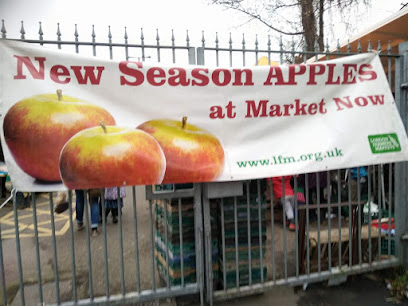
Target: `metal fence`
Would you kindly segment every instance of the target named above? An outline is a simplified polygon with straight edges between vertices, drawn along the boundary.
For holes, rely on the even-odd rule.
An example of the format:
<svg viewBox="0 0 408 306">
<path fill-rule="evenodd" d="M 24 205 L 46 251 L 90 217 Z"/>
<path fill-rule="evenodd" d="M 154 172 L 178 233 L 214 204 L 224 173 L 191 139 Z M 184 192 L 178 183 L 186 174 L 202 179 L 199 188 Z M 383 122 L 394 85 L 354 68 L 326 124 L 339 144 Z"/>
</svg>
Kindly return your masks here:
<svg viewBox="0 0 408 306">
<path fill-rule="evenodd" d="M 31 305 L 33 295 L 38 303 L 51 304 L 118 304 L 191 295 L 196 295 L 200 304 L 261 292 L 271 287 L 286 284 L 296 286 L 326 280 L 335 284 L 350 275 L 399 265 L 407 253 L 403 235 L 407 231 L 407 163 L 381 165 L 366 165 L 367 177 L 358 170 L 354 178 L 349 168 L 294 176 L 291 182 L 295 190 L 304 190 L 305 202 L 300 203 L 295 192 L 295 231 L 289 231 L 285 209 L 274 199 L 272 180 L 263 179 L 243 182 L 200 184 L 165 187 L 128 187 L 123 212 L 115 228 L 102 217 L 102 235 L 94 239 L 90 237 L 90 225 L 87 221 L 85 234 L 74 232 L 74 197 L 70 194 L 68 212 L 57 216 L 53 214 L 54 194 L 29 194 L 29 208 L 20 211 L 14 191 L 12 207 L 4 207 L 0 212 L 0 278 L 3 305 L 13 301 Z M 56 40 L 44 40 L 41 25 L 38 39 L 27 39 L 22 22 L 20 41 L 51 46 L 77 53 L 89 53 L 94 56 L 132 58 L 131 54 L 140 54 L 139 60 L 148 60 L 154 52 L 155 61 L 204 65 L 210 62 L 218 65 L 241 66 L 256 65 L 262 56 L 281 63 L 305 62 L 310 56 L 315 60 L 346 56 L 373 49 L 370 44 L 364 51 L 360 46 L 353 53 L 350 47 L 343 53 L 338 45 L 333 52 L 329 52 L 329 45 L 324 52 L 296 51 L 294 42 L 287 51 L 282 43 L 275 49 L 269 38 L 265 49 L 259 47 L 258 40 L 248 49 L 244 36 L 239 47 L 235 47 L 231 37 L 224 48 L 215 35 L 214 47 L 209 47 L 203 33 L 201 47 L 190 46 L 190 39 L 187 32 L 184 45 L 176 45 L 173 32 L 168 45 L 162 45 L 157 31 L 154 42 L 146 43 L 142 29 L 139 43 L 130 43 L 125 29 L 123 43 L 113 42 L 109 29 L 108 42 L 97 42 L 94 30 L 89 40 L 80 41 L 77 28 L 73 31 L 73 40 L 63 40 L 58 26 Z M 384 46 L 379 43 L 375 49 L 379 52 L 404 123 L 407 127 L 406 70 L 408 57 L 394 52 L 389 44 Z M 3 20 L 1 31 L 2 38 L 7 40 L 5 24 Z M 85 220 L 89 220 L 89 208 L 85 205 Z M 378 206 L 365 205 L 372 202 Z"/>
</svg>

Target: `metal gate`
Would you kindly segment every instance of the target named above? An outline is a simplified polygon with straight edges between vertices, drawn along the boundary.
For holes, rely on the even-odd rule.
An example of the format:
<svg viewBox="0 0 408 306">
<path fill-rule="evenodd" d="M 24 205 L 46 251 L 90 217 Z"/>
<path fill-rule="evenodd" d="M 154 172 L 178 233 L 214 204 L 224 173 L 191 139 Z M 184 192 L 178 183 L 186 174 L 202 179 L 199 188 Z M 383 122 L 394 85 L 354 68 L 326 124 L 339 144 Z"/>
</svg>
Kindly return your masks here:
<svg viewBox="0 0 408 306">
<path fill-rule="evenodd" d="M 276 285 L 306 286 L 310 283 L 327 280 L 331 283 L 340 283 L 351 275 L 400 265 L 402 257 L 406 258 L 406 244 L 403 235 L 406 231 L 407 163 L 382 165 L 368 165 L 363 169 L 369 174 L 363 177 L 358 167 L 354 178 L 351 174 L 353 169 L 341 169 L 316 173 L 303 174 L 293 177 L 295 221 L 294 232 L 289 231 L 284 206 L 273 199 L 272 178 L 243 182 L 239 193 L 213 198 L 203 195 L 206 257 L 206 300 L 211 304 L 215 301 L 261 292 Z M 203 45 L 197 49 L 197 64 L 205 64 L 205 58 L 213 56 L 218 66 L 221 58 L 228 59 L 230 65 L 257 65 L 261 57 L 267 58 L 267 64 L 271 64 L 273 56 L 278 53 L 280 64 L 305 62 L 308 57 L 315 61 L 346 56 L 363 52 L 360 41 L 353 53 L 349 44 L 345 53 L 341 51 L 340 45 L 330 52 L 328 44 L 323 52 L 319 52 L 315 45 L 315 52 L 295 51 L 293 42 L 289 50 L 285 50 L 281 41 L 279 50 L 273 50 L 269 39 L 266 50 L 259 49 L 257 40 L 253 49 L 246 48 L 245 37 L 242 41 L 242 48 L 233 48 L 231 37 L 226 48 L 219 47 L 218 38 L 215 39 L 215 47 L 207 47 L 203 38 Z M 392 54 L 391 43 L 383 47 L 379 41 L 375 51 L 379 53 L 404 123 L 407 128 L 407 44 L 400 45 L 400 54 Z M 218 248 L 219 280 L 216 285 L 213 281 L 212 244 L 207 241 L 211 236 L 211 209 L 215 209 L 218 220 Z M 301 204 L 297 199 L 298 186 L 304 193 L 305 198 Z M 283 201 L 285 200 L 284 179 L 282 178 Z M 373 52 L 370 41 L 365 51 Z"/>
<path fill-rule="evenodd" d="M 74 200 L 71 195 L 63 234 L 58 227 L 61 218 L 53 214 L 54 194 L 43 195 L 29 194 L 29 208 L 20 210 L 13 191 L 13 207 L 1 209 L 0 272 L 2 300 L 4 304 L 19 300 L 22 305 L 26 304 L 32 285 L 36 287 L 35 299 L 40 303 L 71 304 L 118 304 L 197 294 L 201 304 L 264 291 L 270 287 L 280 285 L 302 285 L 325 280 L 335 283 L 350 275 L 394 266 L 407 262 L 408 253 L 404 235 L 407 231 L 408 216 L 406 207 L 408 176 L 406 163 L 382 165 L 367 165 L 365 181 L 359 169 L 353 178 L 351 169 L 342 169 L 301 175 L 292 179 L 293 189 L 304 188 L 305 201 L 301 205 L 295 193 L 295 231 L 289 231 L 285 209 L 273 198 L 272 179 L 225 183 L 197 184 L 191 186 L 129 187 L 123 215 L 115 229 L 102 218 L 102 236 L 93 241 L 90 236 L 90 226 L 86 222 L 86 235 L 74 234 L 73 211 Z M 64 41 L 58 25 L 56 40 L 45 40 L 40 23 L 38 39 L 27 39 L 22 22 L 20 41 L 51 46 L 77 53 L 90 52 L 93 56 L 146 60 L 154 53 L 156 61 L 204 65 L 210 61 L 218 65 L 241 66 L 255 66 L 262 57 L 284 63 L 304 62 L 311 54 L 315 60 L 352 55 L 351 47 L 343 53 L 338 46 L 334 52 L 329 52 L 329 45 L 324 52 L 295 51 L 294 42 L 286 51 L 281 42 L 278 48 L 273 48 L 269 37 L 265 49 L 260 48 L 257 39 L 250 49 L 243 36 L 240 47 L 235 47 L 231 36 L 226 47 L 220 47 L 218 36 L 214 37 L 215 47 L 208 47 L 203 33 L 202 47 L 192 47 L 187 32 L 184 45 L 176 45 L 173 32 L 168 45 L 162 45 L 158 31 L 153 42 L 147 42 L 142 29 L 140 33 L 140 43 L 130 43 L 125 27 L 123 42 L 114 42 L 109 28 L 107 33 L 108 42 L 97 42 L 94 28 L 90 40 L 79 40 L 78 28 L 74 29 L 72 38 Z M 380 55 L 405 126 L 407 126 L 407 87 L 408 47 L 404 43 L 399 54 L 393 54 L 390 46 L 384 47 L 379 43 L 376 49 Z M 3 20 L 1 31 L 2 38 L 7 40 L 5 24 Z M 35 251 L 30 261 L 26 256 L 30 249 Z M 32 219 L 32 224 L 24 224 L 26 217 Z M 43 229 L 44 222 L 49 222 L 49 229 Z M 10 246 L 15 250 L 10 261 Z M 49 256 L 44 255 L 47 248 L 52 250 Z M 87 221 L 90 214 L 87 207 L 85 215 Z M 28 236 L 26 229 L 33 230 Z M 369 44 L 367 52 L 373 51 Z M 364 51 L 359 47 L 355 53 Z"/>
<path fill-rule="evenodd" d="M 206 300 L 211 304 L 215 301 L 261 292 L 276 285 L 306 286 L 310 283 L 326 280 L 333 284 L 345 281 L 348 275 L 392 267 L 406 262 L 406 233 L 407 167 L 407 163 L 381 165 L 368 165 L 360 170 L 368 173 L 364 177 L 359 169 L 344 169 L 299 175 L 292 178 L 294 190 L 295 230 L 290 232 L 285 211 L 282 203 L 273 200 L 272 178 L 243 182 L 238 193 L 234 190 L 230 196 L 209 197 L 203 194 L 206 259 Z M 203 38 L 203 45 L 197 49 L 197 64 L 205 64 L 205 58 L 213 56 L 218 66 L 221 58 L 228 59 L 230 65 L 257 65 L 262 56 L 271 65 L 273 56 L 278 53 L 280 64 L 306 62 L 306 58 L 316 61 L 341 57 L 363 52 L 360 41 L 353 53 L 349 44 L 346 52 L 341 51 L 340 45 L 330 52 L 328 44 L 323 52 L 319 52 L 315 45 L 315 52 L 295 51 L 293 42 L 289 51 L 285 50 L 281 41 L 279 50 L 271 50 L 271 40 L 267 41 L 267 50 L 261 50 L 256 40 L 253 50 L 246 48 L 246 41 L 242 39 L 242 48 L 233 48 L 231 37 L 226 48 L 219 47 L 217 37 L 215 47 L 207 47 Z M 375 51 L 379 53 L 404 123 L 407 128 L 407 44 L 400 45 L 400 54 L 393 54 L 390 42 L 384 48 L 379 41 Z M 214 283 L 211 243 L 207 241 L 211 236 L 211 209 L 215 210 L 218 218 L 218 283 Z M 305 197 L 301 204 L 298 200 L 296 190 L 301 190 Z M 284 177 L 282 178 L 283 201 L 285 201 Z M 373 52 L 370 41 L 365 51 Z"/>
</svg>

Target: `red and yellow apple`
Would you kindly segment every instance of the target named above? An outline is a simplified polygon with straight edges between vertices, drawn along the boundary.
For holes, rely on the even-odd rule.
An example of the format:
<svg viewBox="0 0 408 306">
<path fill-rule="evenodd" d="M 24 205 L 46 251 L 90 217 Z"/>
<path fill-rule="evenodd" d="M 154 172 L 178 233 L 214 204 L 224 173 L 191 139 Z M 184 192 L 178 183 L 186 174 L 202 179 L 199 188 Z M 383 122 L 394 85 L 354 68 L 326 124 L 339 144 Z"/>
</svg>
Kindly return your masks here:
<svg viewBox="0 0 408 306">
<path fill-rule="evenodd" d="M 67 141 L 78 132 L 84 129 L 98 125 L 100 121 L 104 121 L 106 124 L 115 125 L 115 120 L 106 110 L 99 106 L 88 103 L 79 99 L 63 95 L 61 91 L 57 89 L 57 94 L 46 94 L 36 95 L 18 102 L 11 107 L 5 116 L 3 126 L 5 139 L 9 149 L 15 161 L 22 170 L 31 176 L 39 180 L 51 182 L 61 181 L 59 170 L 59 158 L 61 150 Z"/>
<path fill-rule="evenodd" d="M 60 171 L 63 182 L 69 189 L 83 189 L 98 188 L 129 185 L 148 185 L 161 183 L 166 169 L 166 162 L 164 154 L 158 143 L 152 136 L 141 130 L 114 126 L 105 126 L 102 122 L 100 127 L 94 127 L 81 131 L 75 135 L 69 140 L 61 151 L 60 162 Z"/>
<path fill-rule="evenodd" d="M 161 120 L 151 120 L 142 124 L 137 128 L 145 131 L 154 137 L 159 143 L 166 157 L 166 172 L 162 183 L 174 183 L 197 182 L 213 181 L 219 176 L 223 169 L 224 165 L 224 151 L 222 145 L 216 137 L 207 131 L 191 124 L 187 123 L 187 118 L 183 117 L 181 121 L 163 119 Z"/>
</svg>

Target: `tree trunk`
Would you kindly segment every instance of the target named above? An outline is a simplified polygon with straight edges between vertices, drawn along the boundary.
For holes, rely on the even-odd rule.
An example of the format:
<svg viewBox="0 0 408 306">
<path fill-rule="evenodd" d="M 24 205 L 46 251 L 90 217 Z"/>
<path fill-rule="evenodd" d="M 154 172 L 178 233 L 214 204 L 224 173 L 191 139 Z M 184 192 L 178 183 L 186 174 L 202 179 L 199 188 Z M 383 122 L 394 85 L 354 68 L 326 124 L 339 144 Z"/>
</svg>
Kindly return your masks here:
<svg viewBox="0 0 408 306">
<path fill-rule="evenodd" d="M 307 46 L 307 51 L 312 51 L 314 50 L 314 46 L 316 39 L 316 19 L 314 14 L 313 1 L 314 0 L 299 0 L 299 3 L 301 7 L 301 18 L 302 26 L 305 34 L 305 39 Z"/>
<path fill-rule="evenodd" d="M 319 18 L 319 26 L 318 41 L 319 49 L 320 51 L 324 51 L 324 21 L 323 17 L 324 13 L 324 0 L 319 0 L 319 12 L 318 10 Z"/>
</svg>

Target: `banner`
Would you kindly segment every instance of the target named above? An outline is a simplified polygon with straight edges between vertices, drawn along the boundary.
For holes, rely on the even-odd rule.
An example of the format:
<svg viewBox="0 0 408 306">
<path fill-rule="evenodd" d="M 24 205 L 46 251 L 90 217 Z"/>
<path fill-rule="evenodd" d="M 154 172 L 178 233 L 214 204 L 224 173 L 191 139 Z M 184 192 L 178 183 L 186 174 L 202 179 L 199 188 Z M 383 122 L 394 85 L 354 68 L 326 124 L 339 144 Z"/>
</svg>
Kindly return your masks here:
<svg viewBox="0 0 408 306">
<path fill-rule="evenodd" d="M 408 143 L 406 134 L 378 55 L 374 53 L 361 54 L 324 62 L 280 66 L 226 67 L 183 66 L 125 61 L 105 60 L 15 41 L 0 41 L 0 66 L 1 140 L 8 169 L 14 186 L 21 191 L 52 191 L 66 189 L 83 189 L 127 185 L 244 180 L 408 160 Z"/>
</svg>

